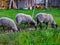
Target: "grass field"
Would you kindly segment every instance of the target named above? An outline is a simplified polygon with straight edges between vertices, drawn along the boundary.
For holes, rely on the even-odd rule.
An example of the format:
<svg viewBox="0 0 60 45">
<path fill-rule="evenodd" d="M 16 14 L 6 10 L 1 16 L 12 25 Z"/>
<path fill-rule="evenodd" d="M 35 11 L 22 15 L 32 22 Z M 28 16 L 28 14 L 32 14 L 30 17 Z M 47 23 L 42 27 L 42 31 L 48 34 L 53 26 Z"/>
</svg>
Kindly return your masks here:
<svg viewBox="0 0 60 45">
<path fill-rule="evenodd" d="M 43 30 L 45 29 L 41 30 L 36 30 L 30 31 L 26 29 L 26 32 L 24 29 L 24 31 L 12 33 L 13 32 L 9 33 L 4 33 L 0 34 L 0 45 L 60 45 L 60 28 L 58 29 L 51 29 Z M 32 17 L 32 10 L 17 10 L 11 9 L 9 10 L 0 10 L 0 17 L 8 17 L 14 20 L 15 22 L 15 17 L 17 13 L 21 13 L 30 14 Z M 35 19 L 36 14 L 40 12 L 43 13 L 48 13 L 52 14 L 59 27 L 60 27 L 60 9 L 56 8 L 49 8 L 51 9 L 44 10 L 40 10 L 36 9 L 33 17 Z"/>
</svg>

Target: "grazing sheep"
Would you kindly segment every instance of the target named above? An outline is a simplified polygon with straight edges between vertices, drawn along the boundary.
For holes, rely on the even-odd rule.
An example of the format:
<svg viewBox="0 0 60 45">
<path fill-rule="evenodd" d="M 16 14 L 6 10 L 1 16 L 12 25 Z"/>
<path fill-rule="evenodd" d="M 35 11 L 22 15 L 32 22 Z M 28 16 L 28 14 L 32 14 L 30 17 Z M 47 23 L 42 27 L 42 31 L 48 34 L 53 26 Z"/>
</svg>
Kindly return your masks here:
<svg viewBox="0 0 60 45">
<path fill-rule="evenodd" d="M 44 13 L 39 13 L 36 15 L 37 23 L 37 24 L 40 23 L 40 29 L 42 29 L 42 23 L 45 23 L 46 25 L 46 30 L 48 26 L 48 23 L 50 23 L 53 29 L 54 28 L 56 27 L 57 29 L 57 25 L 53 18 L 54 17 L 50 14 Z"/>
<path fill-rule="evenodd" d="M 25 24 L 29 24 L 34 25 L 35 29 L 37 28 L 36 25 L 37 27 L 36 23 L 31 16 L 26 14 L 20 13 L 18 13 L 16 17 L 17 25 L 21 24 L 21 23 Z M 18 28 L 20 31 L 19 27 L 18 25 Z"/>
<path fill-rule="evenodd" d="M 10 28 L 8 30 L 12 29 L 14 31 L 18 31 L 18 29 L 15 23 L 12 19 L 5 17 L 1 17 L 0 20 L 0 27 L 3 27 L 3 31 L 5 27 L 6 27 Z"/>
</svg>

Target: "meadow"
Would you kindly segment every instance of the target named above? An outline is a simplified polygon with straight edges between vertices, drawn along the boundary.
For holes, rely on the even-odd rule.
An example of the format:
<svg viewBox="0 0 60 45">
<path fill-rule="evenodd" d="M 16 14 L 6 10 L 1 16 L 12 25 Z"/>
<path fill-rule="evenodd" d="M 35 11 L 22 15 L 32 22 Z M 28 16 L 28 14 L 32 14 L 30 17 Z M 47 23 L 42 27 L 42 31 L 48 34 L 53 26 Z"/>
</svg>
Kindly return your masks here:
<svg viewBox="0 0 60 45">
<path fill-rule="evenodd" d="M 40 30 L 31 30 L 31 31 L 26 29 L 26 30 L 20 32 L 16 32 L 12 33 L 14 32 L 8 33 L 1 33 L 0 36 L 0 45 L 60 45 L 60 9 L 58 8 L 50 8 L 48 9 L 41 10 L 39 9 L 35 9 L 35 14 L 34 12 L 33 18 L 35 19 L 36 14 L 39 13 L 47 13 L 52 14 L 55 20 L 58 25 L 58 28 L 56 29 L 50 29 L 44 30 L 46 29 Z M 32 10 L 28 10 L 16 9 L 10 9 L 8 10 L 0 10 L 0 17 L 7 17 L 12 19 L 16 22 L 15 18 L 17 13 L 23 13 L 28 14 L 32 16 L 33 11 Z M 0 28 L 0 30 L 1 30 L 1 29 Z"/>
</svg>

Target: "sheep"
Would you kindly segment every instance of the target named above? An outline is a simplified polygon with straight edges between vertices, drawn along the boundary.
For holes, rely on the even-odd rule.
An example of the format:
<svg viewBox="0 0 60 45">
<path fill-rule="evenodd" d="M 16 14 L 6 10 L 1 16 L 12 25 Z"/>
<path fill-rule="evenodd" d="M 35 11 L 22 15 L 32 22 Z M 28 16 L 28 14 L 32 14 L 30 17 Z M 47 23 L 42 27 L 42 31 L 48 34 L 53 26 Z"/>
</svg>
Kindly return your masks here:
<svg viewBox="0 0 60 45">
<path fill-rule="evenodd" d="M 54 20 L 52 15 L 51 14 L 43 13 L 38 13 L 36 16 L 37 25 L 39 22 L 40 24 L 40 29 L 42 29 L 42 23 L 45 23 L 46 25 L 46 30 L 48 26 L 48 23 L 49 25 L 50 23 L 52 28 L 57 28 L 57 26 L 58 26 Z"/>
<path fill-rule="evenodd" d="M 18 31 L 17 25 L 15 23 L 12 19 L 5 17 L 1 17 L 0 20 L 0 27 L 3 27 L 3 31 L 5 27 L 6 27 L 10 28 L 8 30 L 12 29 L 14 31 Z"/>
<path fill-rule="evenodd" d="M 20 23 L 26 24 L 30 24 L 34 26 L 36 30 L 37 28 L 37 27 L 36 23 L 33 18 L 29 15 L 21 13 L 19 13 L 16 15 L 16 19 L 17 25 L 18 25 L 22 24 Z M 20 30 L 19 26 L 18 27 L 19 31 Z"/>
</svg>

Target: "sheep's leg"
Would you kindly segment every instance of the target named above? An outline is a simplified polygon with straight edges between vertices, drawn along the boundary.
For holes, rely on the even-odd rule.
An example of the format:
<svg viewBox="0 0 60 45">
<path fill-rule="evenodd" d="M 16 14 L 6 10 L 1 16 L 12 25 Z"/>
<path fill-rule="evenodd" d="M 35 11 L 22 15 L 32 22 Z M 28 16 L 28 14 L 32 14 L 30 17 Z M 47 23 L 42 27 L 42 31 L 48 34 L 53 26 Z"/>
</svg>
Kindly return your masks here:
<svg viewBox="0 0 60 45">
<path fill-rule="evenodd" d="M 18 27 L 18 31 L 20 31 L 20 26 L 18 24 L 17 29 Z"/>
<path fill-rule="evenodd" d="M 5 33 L 5 29 L 3 25 L 3 29 Z"/>
<path fill-rule="evenodd" d="M 40 21 L 40 29 L 42 29 L 42 23 Z"/>
<path fill-rule="evenodd" d="M 38 17 L 36 20 L 36 24 L 35 28 L 36 30 L 38 26 L 37 25 L 39 24 Z"/>
<path fill-rule="evenodd" d="M 8 27 L 8 33 L 10 31 L 11 33 L 11 27 Z"/>
<path fill-rule="evenodd" d="M 38 25 L 39 22 L 38 19 L 36 19 Z"/>
<path fill-rule="evenodd" d="M 46 22 L 46 30 L 48 26 L 48 22 Z"/>
<path fill-rule="evenodd" d="M 14 32 L 15 32 L 14 28 L 13 31 Z"/>
<path fill-rule="evenodd" d="M 3 25 L 3 29 L 4 31 L 4 27 Z"/>
<path fill-rule="evenodd" d="M 37 29 L 37 24 L 38 23 L 34 24 L 35 29 Z"/>
<path fill-rule="evenodd" d="M 9 29 L 10 29 L 8 26 L 8 31 L 9 33 Z"/>
<path fill-rule="evenodd" d="M 17 25 L 18 31 L 20 31 L 19 25 L 18 27 Z"/>
</svg>

